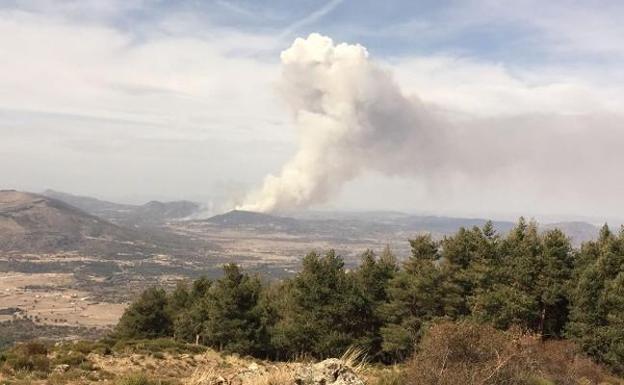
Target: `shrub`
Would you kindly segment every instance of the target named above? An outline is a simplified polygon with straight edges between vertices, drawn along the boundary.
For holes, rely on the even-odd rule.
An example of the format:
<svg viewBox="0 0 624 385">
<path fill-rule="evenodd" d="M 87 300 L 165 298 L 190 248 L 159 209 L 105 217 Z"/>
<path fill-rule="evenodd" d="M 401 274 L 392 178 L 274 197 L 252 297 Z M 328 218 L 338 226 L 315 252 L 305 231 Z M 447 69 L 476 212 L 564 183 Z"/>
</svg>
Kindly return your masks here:
<svg viewBox="0 0 624 385">
<path fill-rule="evenodd" d="M 63 352 L 58 355 L 54 360 L 55 365 L 65 364 L 71 366 L 78 366 L 83 363 L 87 361 L 85 354 L 77 351 L 71 351 L 67 352 Z"/>
<path fill-rule="evenodd" d="M 49 371 L 50 365 L 49 359 L 46 356 L 40 355 L 25 356 L 21 355 L 9 355 L 6 360 L 6 366 L 10 369 L 14 371 L 40 372 L 45 373 Z"/>
<path fill-rule="evenodd" d="M 55 371 L 50 374 L 47 378 L 46 384 L 55 385 L 73 384 L 78 383 L 83 383 L 79 380 L 85 379 L 85 372 L 78 369 L 74 368 L 64 372 L 59 372 Z"/>
<path fill-rule="evenodd" d="M 96 370 L 96 369 L 90 361 L 86 360 L 82 362 L 78 365 L 78 367 L 79 369 L 85 371 L 92 371 Z"/>
<path fill-rule="evenodd" d="M 14 372 L 21 371 L 47 373 L 50 368 L 50 362 L 47 356 L 48 349 L 46 345 L 40 342 L 34 341 L 16 345 L 11 349 L 5 352 L 0 355 L 0 362 L 4 363 L 4 368 Z"/>
<path fill-rule="evenodd" d="M 542 374 L 553 384 L 561 385 L 594 384 L 622 384 L 622 381 L 616 379 L 602 366 L 594 362 L 588 357 L 582 353 L 580 347 L 571 341 L 561 340 L 552 340 L 542 343 L 536 343 L 526 348 L 534 358 L 537 367 Z"/>
<path fill-rule="evenodd" d="M 48 355 L 48 350 L 47 346 L 43 342 L 37 341 L 31 341 L 20 344 L 15 347 L 26 355 Z"/>
<path fill-rule="evenodd" d="M 121 338 L 158 338 L 172 335 L 172 321 L 170 316 L 167 311 L 167 295 L 163 288 L 153 288 L 146 289 L 137 300 L 128 307 L 120 319 L 115 329 L 115 334 Z"/>
<path fill-rule="evenodd" d="M 538 336 L 520 333 L 517 329 L 505 332 L 496 329 L 489 325 L 477 324 L 468 321 L 453 323 L 448 321 L 435 324 L 429 328 L 411 361 L 407 364 L 406 375 L 406 385 L 423 385 L 427 384 L 450 385 L 467 384 L 492 385 L 497 384 L 520 385 L 575 385 L 584 383 L 591 384 L 622 384 L 603 368 L 580 353 L 579 348 L 570 341 L 554 340 L 543 342 Z"/>
<path fill-rule="evenodd" d="M 523 371 L 526 359 L 520 346 L 520 342 L 517 337 L 497 330 L 492 327 L 466 322 L 455 323 L 443 322 L 432 326 L 425 334 L 416 354 L 409 364 L 406 372 L 408 385 L 440 384 L 438 385 L 479 384 L 485 385 L 502 383 L 512 385 L 529 384 L 528 380 L 523 377 Z"/>
<path fill-rule="evenodd" d="M 87 355 L 91 353 L 95 353 L 103 355 L 110 354 L 111 351 L 109 346 L 102 342 L 96 341 L 81 340 L 75 342 L 72 344 L 68 345 L 68 348 L 73 351 L 79 352 L 85 355 Z"/>
</svg>

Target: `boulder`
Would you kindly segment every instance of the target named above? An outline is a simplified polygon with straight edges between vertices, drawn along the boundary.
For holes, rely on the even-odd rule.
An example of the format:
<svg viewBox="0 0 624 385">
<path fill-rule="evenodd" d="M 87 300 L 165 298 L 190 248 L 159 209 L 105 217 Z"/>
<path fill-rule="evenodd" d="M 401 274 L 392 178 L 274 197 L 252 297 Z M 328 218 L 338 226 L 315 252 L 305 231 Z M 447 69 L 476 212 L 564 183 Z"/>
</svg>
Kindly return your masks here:
<svg viewBox="0 0 624 385">
<path fill-rule="evenodd" d="M 64 373 L 68 371 L 70 367 L 70 365 L 66 364 L 60 364 L 56 366 L 53 371 L 56 373 Z"/>
<path fill-rule="evenodd" d="M 315 364 L 302 366 L 296 372 L 294 377 L 296 385 L 365 385 L 363 380 L 359 378 L 355 372 L 341 360 L 335 358 L 331 358 Z"/>
</svg>

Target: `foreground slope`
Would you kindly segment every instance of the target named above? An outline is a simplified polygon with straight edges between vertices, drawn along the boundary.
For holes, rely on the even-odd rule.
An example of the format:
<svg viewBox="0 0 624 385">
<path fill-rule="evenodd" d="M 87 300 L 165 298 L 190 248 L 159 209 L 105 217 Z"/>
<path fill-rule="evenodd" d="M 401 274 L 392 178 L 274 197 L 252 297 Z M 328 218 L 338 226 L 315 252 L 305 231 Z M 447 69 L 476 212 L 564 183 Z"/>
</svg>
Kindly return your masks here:
<svg viewBox="0 0 624 385">
<path fill-rule="evenodd" d="M 433 326 L 423 338 L 421 351 L 402 365 L 367 364 L 364 354 L 356 349 L 345 352 L 341 358 L 329 358 L 319 362 L 309 360 L 281 362 L 231 355 L 198 345 L 184 344 L 170 340 L 113 341 L 108 338 L 99 342 L 84 341 L 47 343 L 33 342 L 18 345 L 0 353 L 0 382 L 8 384 L 137 384 L 146 385 L 169 384 L 206 385 L 348 385 L 383 384 L 402 385 L 515 384 L 519 385 L 556 384 L 566 385 L 585 384 L 623 385 L 623 380 L 578 352 L 574 345 L 564 341 L 542 341 L 534 336 L 495 331 L 491 327 L 467 324 L 441 323 Z"/>
</svg>

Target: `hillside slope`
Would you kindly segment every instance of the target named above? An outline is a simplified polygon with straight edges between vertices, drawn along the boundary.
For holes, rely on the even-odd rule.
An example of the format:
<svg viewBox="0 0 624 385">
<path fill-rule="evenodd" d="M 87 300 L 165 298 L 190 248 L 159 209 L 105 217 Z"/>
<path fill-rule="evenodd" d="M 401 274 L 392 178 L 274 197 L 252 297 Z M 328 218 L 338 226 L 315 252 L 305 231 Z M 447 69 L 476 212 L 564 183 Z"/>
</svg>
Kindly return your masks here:
<svg viewBox="0 0 624 385">
<path fill-rule="evenodd" d="M 0 251 L 40 252 L 50 252 L 76 250 L 95 249 L 114 244 L 122 244 L 126 246 L 133 246 L 137 238 L 136 232 L 115 225 L 61 201 L 40 195 L 10 190 L 0 190 Z"/>
</svg>

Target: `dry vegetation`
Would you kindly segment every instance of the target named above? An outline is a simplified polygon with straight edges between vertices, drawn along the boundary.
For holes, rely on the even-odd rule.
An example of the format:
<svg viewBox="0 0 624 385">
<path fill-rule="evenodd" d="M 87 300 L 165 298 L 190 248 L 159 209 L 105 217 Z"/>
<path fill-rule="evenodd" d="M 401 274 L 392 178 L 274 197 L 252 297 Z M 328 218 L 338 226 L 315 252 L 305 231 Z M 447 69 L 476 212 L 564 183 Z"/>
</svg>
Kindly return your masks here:
<svg viewBox="0 0 624 385">
<path fill-rule="evenodd" d="M 71 384 L 151 385 L 162 384 L 215 385 L 276 385 L 295 384 L 296 374 L 306 365 L 305 361 L 295 362 L 274 362 L 223 354 L 197 346 L 178 343 L 168 339 L 137 341 L 66 342 L 53 345 L 39 342 L 19 344 L 0 355 L 0 384 Z M 349 350 L 340 360 L 368 384 L 375 385 L 567 385 L 622 385 L 624 382 L 582 355 L 573 343 L 566 341 L 542 341 L 537 337 L 516 331 L 502 332 L 488 326 L 464 322 L 443 322 L 430 327 L 414 357 L 402 365 L 390 366 L 367 364 L 365 355 L 361 351 Z"/>
<path fill-rule="evenodd" d="M 405 378 L 407 385 L 456 385 L 460 384 L 473 385 L 493 385 L 498 384 L 521 385 L 561 385 L 624 384 L 623 381 L 612 376 L 601 367 L 582 355 L 573 342 L 562 340 L 543 341 L 537 336 L 523 333 L 519 330 L 504 332 L 497 330 L 490 326 L 464 322 L 456 323 L 446 322 L 431 327 L 426 334 L 415 355 L 406 365 Z"/>
<path fill-rule="evenodd" d="M 110 346 L 104 343 L 80 341 L 53 345 L 37 342 L 19 344 L 0 355 L 0 384 L 89 384 L 93 383 L 108 384 L 207 384 L 256 384 L 273 385 L 283 384 L 285 379 L 290 378 L 293 368 L 298 364 L 286 363 L 275 363 L 247 358 L 242 358 L 236 355 L 225 355 L 196 346 L 176 343 L 170 340 L 152 340 L 117 343 Z"/>
</svg>

